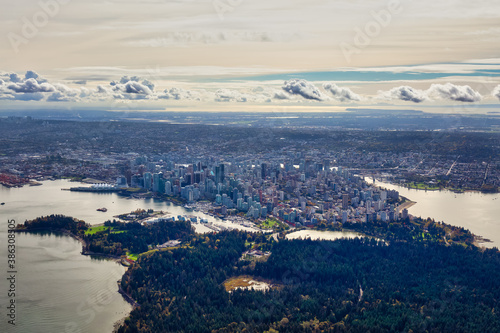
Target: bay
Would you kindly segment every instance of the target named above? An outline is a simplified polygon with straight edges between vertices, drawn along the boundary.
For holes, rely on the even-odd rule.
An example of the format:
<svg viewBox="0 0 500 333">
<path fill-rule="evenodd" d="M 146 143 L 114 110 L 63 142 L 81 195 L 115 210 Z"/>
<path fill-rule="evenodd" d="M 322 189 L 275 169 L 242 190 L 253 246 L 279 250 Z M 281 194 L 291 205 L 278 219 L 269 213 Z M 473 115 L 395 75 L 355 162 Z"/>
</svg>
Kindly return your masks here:
<svg viewBox="0 0 500 333">
<path fill-rule="evenodd" d="M 16 327 L 9 325 L 6 306 L 10 301 L 7 292 L 9 288 L 7 269 L 7 221 L 14 220 L 19 223 L 41 216 L 60 214 L 75 217 L 93 225 L 112 219 L 117 215 L 140 209 L 164 210 L 174 216 L 181 215 L 193 215 L 206 219 L 216 225 L 247 230 L 252 230 L 243 226 L 224 221 L 200 212 L 194 212 L 161 200 L 149 199 L 129 199 L 113 193 L 102 194 L 98 193 L 73 192 L 61 190 L 80 185 L 64 180 L 44 181 L 42 186 L 27 186 L 20 188 L 7 188 L 0 185 L 0 202 L 5 202 L 0 207 L 0 256 L 1 260 L 0 287 L 0 332 L 111 332 L 114 323 L 127 315 L 132 308 L 118 292 L 117 282 L 125 272 L 125 268 L 113 261 L 85 256 L 81 255 L 81 244 L 70 237 L 52 234 L 16 233 L 16 298 Z M 211 232 L 205 225 L 195 224 L 196 232 Z M 100 212 L 95 209 L 106 206 L 108 212 Z"/>
<path fill-rule="evenodd" d="M 441 221 L 451 225 L 462 227 L 477 235 L 492 241 L 480 244 L 489 248 L 495 247 L 500 248 L 500 193 L 495 194 L 476 192 L 472 192 L 456 193 L 448 190 L 434 191 L 430 191 L 411 189 L 381 181 L 376 180 L 375 185 L 385 188 L 398 191 L 400 195 L 405 197 L 417 203 L 408 209 L 410 214 L 424 218 L 430 217 L 437 221 Z"/>
</svg>

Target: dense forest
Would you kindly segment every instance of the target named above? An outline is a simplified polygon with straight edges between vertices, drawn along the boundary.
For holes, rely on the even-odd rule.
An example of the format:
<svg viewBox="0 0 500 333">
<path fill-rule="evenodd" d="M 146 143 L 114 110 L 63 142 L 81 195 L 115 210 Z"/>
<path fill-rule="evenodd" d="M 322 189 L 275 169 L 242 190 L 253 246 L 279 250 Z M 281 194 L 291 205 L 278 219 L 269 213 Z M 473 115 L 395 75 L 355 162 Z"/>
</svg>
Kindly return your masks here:
<svg viewBox="0 0 500 333">
<path fill-rule="evenodd" d="M 72 217 L 68 217 L 63 215 L 51 215 L 49 216 L 44 216 L 28 221 L 23 224 L 18 225 L 18 230 L 32 231 L 39 230 L 55 230 L 68 231 L 76 235 L 82 235 L 88 229 L 88 225 L 84 221 L 78 220 Z"/>
<path fill-rule="evenodd" d="M 27 221 L 22 225 L 18 225 L 18 230 L 32 231 L 39 230 L 68 231 L 79 238 L 84 241 L 84 245 L 83 252 L 120 256 L 128 252 L 138 254 L 146 252 L 150 249 L 148 245 L 157 245 L 162 244 L 170 240 L 184 240 L 195 233 L 190 222 L 179 221 L 173 222 L 160 222 L 149 225 L 143 225 L 134 222 L 128 223 L 113 221 L 108 221 L 103 224 L 108 228 L 100 232 L 88 233 L 93 228 L 83 221 L 62 215 L 52 215 L 44 217 L 40 217 L 33 220 Z"/>
<path fill-rule="evenodd" d="M 404 241 L 408 242 L 413 241 L 448 243 L 457 243 L 466 246 L 473 246 L 475 239 L 474 234 L 462 227 L 453 226 L 442 222 L 437 222 L 430 218 L 424 219 L 416 217 L 410 220 L 409 218 L 398 221 L 394 221 L 389 223 L 380 221 L 381 220 L 363 223 L 346 223 L 340 225 L 340 230 L 343 228 L 359 232 L 368 235 L 381 238 L 387 241 Z M 339 226 L 335 226 L 328 228 L 327 229 L 337 230 Z"/>
<path fill-rule="evenodd" d="M 233 231 L 196 235 L 189 222 L 160 223 L 144 226 L 137 223 L 106 222 L 103 231 L 93 233 L 83 221 L 60 215 L 52 215 L 25 222 L 19 229 L 28 231 L 44 229 L 69 231 L 87 241 L 84 250 L 107 254 L 121 255 L 126 252 L 143 253 L 121 279 L 121 288 L 139 303 L 119 329 L 119 333 L 142 332 L 412 332 L 500 332 L 500 319 L 497 314 L 500 300 L 500 254 L 497 249 L 481 250 L 471 244 L 469 231 L 428 220 L 419 220 L 415 225 L 408 221 L 396 225 L 371 223 L 359 225 L 360 230 L 382 235 L 390 242 L 369 238 L 343 239 L 335 241 L 289 240 L 280 237 L 278 242 L 268 234 Z M 238 289 L 228 290 L 224 282 L 244 276 L 270 284 L 268 291 Z M 173 239 L 183 239 L 183 246 L 147 253 L 150 244 L 160 244 Z M 271 251 L 271 255 L 256 259 L 242 253 L 251 248 Z M 451 241 L 440 241 L 446 235 Z"/>
<path fill-rule="evenodd" d="M 267 261 L 252 262 L 240 260 L 246 245 L 263 237 L 234 231 L 195 237 L 188 247 L 141 256 L 136 264 L 128 270 L 121 282 L 122 286 L 139 304 L 118 332 L 321 332 L 492 332 L 500 330 L 500 321 L 497 314 L 500 298 L 500 287 L 497 278 L 500 273 L 500 257 L 497 249 L 481 251 L 476 248 L 457 245 L 444 245 L 434 242 L 394 242 L 389 245 L 372 239 L 325 241 L 300 240 L 272 242 L 272 253 Z M 236 289 L 228 293 L 222 284 L 226 279 L 243 274 L 273 282 L 273 286 L 268 292 Z"/>
<path fill-rule="evenodd" d="M 160 222 L 149 225 L 144 225 L 134 222 L 129 223 L 119 222 L 108 222 L 104 225 L 110 227 L 105 231 L 92 234 L 86 234 L 83 238 L 86 244 L 84 251 L 88 251 L 119 256 L 128 252 L 138 254 L 149 251 L 148 245 L 157 245 L 162 244 L 170 240 L 183 239 L 194 233 L 191 223 L 179 221 L 173 222 Z"/>
</svg>

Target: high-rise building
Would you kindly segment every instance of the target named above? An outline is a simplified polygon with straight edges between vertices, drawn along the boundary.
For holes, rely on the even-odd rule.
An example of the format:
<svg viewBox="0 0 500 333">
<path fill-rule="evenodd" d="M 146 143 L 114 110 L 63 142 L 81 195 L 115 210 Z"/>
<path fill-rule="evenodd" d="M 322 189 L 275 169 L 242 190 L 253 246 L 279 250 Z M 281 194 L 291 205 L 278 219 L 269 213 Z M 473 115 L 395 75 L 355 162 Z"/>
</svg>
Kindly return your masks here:
<svg viewBox="0 0 500 333">
<path fill-rule="evenodd" d="M 152 189 L 153 178 L 151 173 L 150 172 L 146 172 L 143 174 L 144 184 L 144 188 L 148 190 Z"/>
<path fill-rule="evenodd" d="M 220 165 L 215 167 L 215 180 L 217 184 L 220 183 L 222 183 L 224 180 L 224 164 L 220 164 Z"/>
<path fill-rule="evenodd" d="M 262 163 L 261 166 L 261 177 L 262 179 L 266 179 L 267 175 L 267 165 L 266 163 Z"/>
<path fill-rule="evenodd" d="M 173 195 L 172 194 L 172 186 L 170 181 L 167 181 L 165 184 L 165 193 L 169 196 Z"/>
<path fill-rule="evenodd" d="M 349 195 L 346 193 L 345 192 L 342 196 L 342 209 L 344 210 L 348 209 L 349 203 Z"/>
<path fill-rule="evenodd" d="M 160 179 L 162 178 L 162 174 L 160 173 L 157 173 L 153 174 L 153 192 L 160 192 Z"/>
</svg>

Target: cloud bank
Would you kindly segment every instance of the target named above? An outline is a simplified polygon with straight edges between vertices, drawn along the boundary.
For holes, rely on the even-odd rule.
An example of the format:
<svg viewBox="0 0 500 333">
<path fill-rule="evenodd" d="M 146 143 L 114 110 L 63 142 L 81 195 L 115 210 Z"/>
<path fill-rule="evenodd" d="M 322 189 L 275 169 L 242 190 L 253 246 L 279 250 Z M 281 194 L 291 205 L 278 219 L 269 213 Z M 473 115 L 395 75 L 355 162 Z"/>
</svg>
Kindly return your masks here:
<svg viewBox="0 0 500 333">
<path fill-rule="evenodd" d="M 444 100 L 468 103 L 480 102 L 482 98 L 481 94 L 467 85 L 457 85 L 450 83 L 444 84 L 432 84 L 429 89 L 425 90 L 425 91 L 412 88 L 413 87 L 405 86 L 395 87 L 388 91 L 379 92 L 379 98 L 390 100 L 398 100 L 419 103 L 426 101 L 439 100 Z"/>
</svg>

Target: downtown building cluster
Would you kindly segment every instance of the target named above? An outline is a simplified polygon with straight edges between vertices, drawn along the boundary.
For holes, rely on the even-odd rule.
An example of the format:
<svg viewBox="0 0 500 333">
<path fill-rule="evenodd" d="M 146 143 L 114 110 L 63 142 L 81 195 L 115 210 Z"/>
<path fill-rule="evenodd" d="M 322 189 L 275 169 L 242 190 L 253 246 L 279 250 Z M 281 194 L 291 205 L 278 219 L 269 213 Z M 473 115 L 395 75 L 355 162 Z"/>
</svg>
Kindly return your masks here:
<svg viewBox="0 0 500 333">
<path fill-rule="evenodd" d="M 316 225 L 320 223 L 359 223 L 378 220 L 388 222 L 408 217 L 407 210 L 399 211 L 399 193 L 395 191 L 386 191 L 370 185 L 360 177 L 341 167 L 333 167 L 334 161 L 329 154 L 313 151 L 306 155 L 301 152 L 290 152 L 280 158 L 269 156 L 258 158 L 227 158 L 222 161 L 214 157 L 192 163 L 182 163 L 186 160 L 180 157 L 178 162 L 170 156 L 159 156 L 152 158 L 141 156 L 131 161 L 131 168 L 129 173 L 118 178 L 117 185 L 143 188 L 161 197 L 171 197 L 185 203 L 194 205 L 200 200 L 211 202 L 214 212 L 221 216 L 236 215 L 244 216 L 250 220 L 274 218 L 292 225 Z"/>
</svg>

